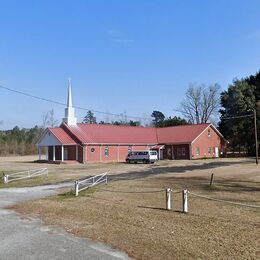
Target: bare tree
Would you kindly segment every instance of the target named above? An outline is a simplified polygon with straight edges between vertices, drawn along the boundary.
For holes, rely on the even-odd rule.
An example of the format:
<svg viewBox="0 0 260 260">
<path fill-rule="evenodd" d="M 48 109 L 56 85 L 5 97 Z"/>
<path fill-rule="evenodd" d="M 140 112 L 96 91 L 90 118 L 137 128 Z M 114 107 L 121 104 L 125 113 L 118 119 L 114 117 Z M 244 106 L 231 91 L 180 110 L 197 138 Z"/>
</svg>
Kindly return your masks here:
<svg viewBox="0 0 260 260">
<path fill-rule="evenodd" d="M 55 119 L 54 113 L 54 109 L 53 109 L 49 111 L 48 124 L 48 125 L 52 127 L 56 127 L 58 124 L 58 120 Z"/>
<path fill-rule="evenodd" d="M 47 127 L 49 115 L 49 112 L 42 114 L 42 128 L 45 129 Z"/>
<path fill-rule="evenodd" d="M 188 89 L 185 94 L 185 99 L 181 104 L 181 108 L 177 111 L 181 112 L 184 117 L 192 124 L 207 123 L 211 117 L 215 115 L 218 111 L 220 104 L 220 87 L 217 83 L 213 85 L 206 86 L 202 85 L 197 86 L 195 85 L 190 85 Z"/>
<path fill-rule="evenodd" d="M 54 110 L 53 108 L 52 110 L 48 111 L 48 112 L 43 114 L 42 117 L 42 127 L 43 131 L 46 127 L 56 127 L 58 124 L 58 120 L 55 119 Z"/>
</svg>

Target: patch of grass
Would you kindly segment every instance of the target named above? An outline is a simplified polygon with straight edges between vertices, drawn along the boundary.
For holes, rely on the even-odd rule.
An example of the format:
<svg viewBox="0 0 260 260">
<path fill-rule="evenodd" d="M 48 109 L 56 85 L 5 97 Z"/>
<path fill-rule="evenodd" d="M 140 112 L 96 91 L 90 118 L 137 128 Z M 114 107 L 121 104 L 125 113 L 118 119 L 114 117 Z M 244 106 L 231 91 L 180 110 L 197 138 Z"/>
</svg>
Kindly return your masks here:
<svg viewBox="0 0 260 260">
<path fill-rule="evenodd" d="M 53 200 L 56 201 L 63 201 L 67 199 L 78 198 L 75 195 L 75 191 L 71 189 L 71 190 L 57 195 L 50 198 Z M 89 188 L 81 192 L 80 192 L 78 197 L 88 197 L 94 194 L 98 189 L 97 187 L 92 187 L 90 188 Z"/>
</svg>

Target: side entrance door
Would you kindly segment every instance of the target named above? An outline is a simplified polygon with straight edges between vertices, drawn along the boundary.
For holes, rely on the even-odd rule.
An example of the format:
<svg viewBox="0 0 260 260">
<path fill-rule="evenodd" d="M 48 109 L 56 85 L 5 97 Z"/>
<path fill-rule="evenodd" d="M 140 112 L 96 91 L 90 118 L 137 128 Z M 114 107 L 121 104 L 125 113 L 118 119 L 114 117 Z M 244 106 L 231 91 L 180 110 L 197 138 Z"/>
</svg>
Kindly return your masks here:
<svg viewBox="0 0 260 260">
<path fill-rule="evenodd" d="M 219 157 L 219 148 L 217 147 L 215 147 L 215 156 L 216 158 Z"/>
</svg>

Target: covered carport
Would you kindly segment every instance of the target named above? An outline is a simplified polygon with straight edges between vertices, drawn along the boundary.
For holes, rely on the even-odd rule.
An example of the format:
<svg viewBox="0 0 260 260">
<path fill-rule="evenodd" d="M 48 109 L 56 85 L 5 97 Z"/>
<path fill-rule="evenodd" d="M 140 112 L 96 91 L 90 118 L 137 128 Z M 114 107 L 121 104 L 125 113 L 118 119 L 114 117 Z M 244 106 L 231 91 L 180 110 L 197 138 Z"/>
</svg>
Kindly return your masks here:
<svg viewBox="0 0 260 260">
<path fill-rule="evenodd" d="M 78 151 L 83 148 L 73 140 L 63 129 L 59 128 L 47 128 L 40 138 L 37 143 L 38 150 L 39 160 L 51 161 L 55 162 L 74 161 L 81 161 L 83 160 L 81 152 Z M 44 149 L 45 155 L 42 154 Z"/>
</svg>

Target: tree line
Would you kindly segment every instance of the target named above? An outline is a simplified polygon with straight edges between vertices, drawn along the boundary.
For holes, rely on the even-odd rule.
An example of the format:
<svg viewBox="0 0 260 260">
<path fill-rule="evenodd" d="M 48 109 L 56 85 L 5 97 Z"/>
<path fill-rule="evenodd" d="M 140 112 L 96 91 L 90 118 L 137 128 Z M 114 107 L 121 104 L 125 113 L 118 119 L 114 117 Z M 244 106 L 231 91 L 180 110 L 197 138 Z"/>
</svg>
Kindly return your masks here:
<svg viewBox="0 0 260 260">
<path fill-rule="evenodd" d="M 17 155 L 29 155 L 37 153 L 37 148 L 35 144 L 47 126 L 48 127 L 54 127 L 58 125 L 59 121 L 55 119 L 54 109 L 52 109 L 46 113 L 42 115 L 42 125 L 37 127 L 37 125 L 32 128 L 27 129 L 25 128 L 20 128 L 16 126 L 11 130 L 4 130 L 0 131 L 0 156 Z M 3 124 L 3 122 L 0 121 L 0 124 Z"/>
</svg>

